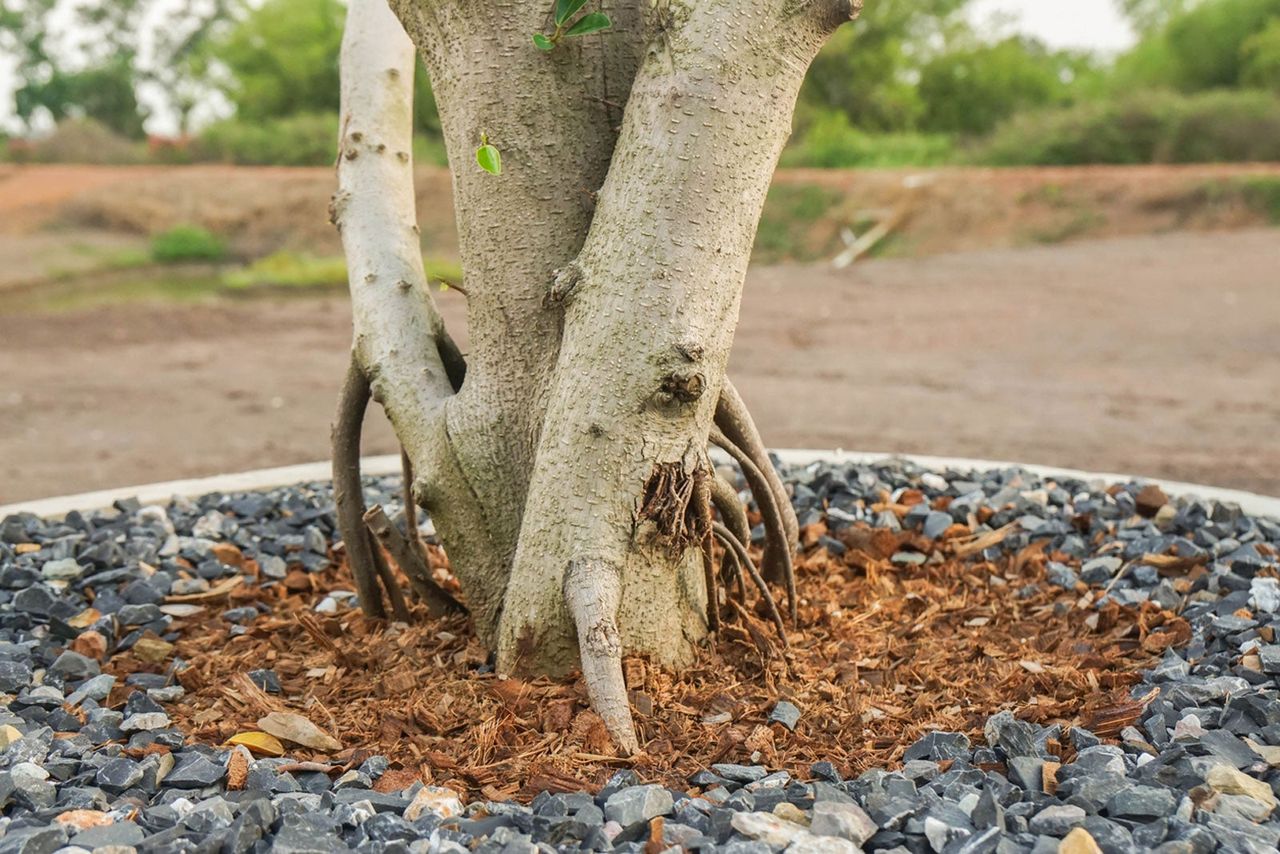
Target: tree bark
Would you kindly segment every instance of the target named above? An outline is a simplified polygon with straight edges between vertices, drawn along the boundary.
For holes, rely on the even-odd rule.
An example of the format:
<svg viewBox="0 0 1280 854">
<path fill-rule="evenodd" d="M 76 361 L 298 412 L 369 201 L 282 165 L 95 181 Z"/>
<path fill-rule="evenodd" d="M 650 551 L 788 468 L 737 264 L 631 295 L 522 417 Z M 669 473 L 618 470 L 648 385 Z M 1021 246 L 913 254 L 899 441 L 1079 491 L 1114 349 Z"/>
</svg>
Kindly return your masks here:
<svg viewBox="0 0 1280 854">
<path fill-rule="evenodd" d="M 533 47 L 531 33 L 548 30 L 551 2 L 479 2 L 475 0 L 393 0 L 393 7 L 426 61 L 438 100 L 453 177 L 472 348 L 459 390 L 457 361 L 425 286 L 413 217 L 406 98 L 411 82 L 408 42 L 381 0 L 351 0 L 343 52 L 342 136 L 335 213 L 349 258 L 355 322 L 355 358 L 390 418 L 416 473 L 415 495 L 435 520 L 480 637 L 496 650 L 499 671 L 562 674 L 580 665 L 594 705 L 624 751 L 637 748 L 621 674 L 621 655 L 636 652 L 672 668 L 687 664 L 709 629 L 702 547 L 710 541 L 707 442 L 721 400 L 746 454 L 767 464 L 761 443 L 724 375 L 755 229 L 805 70 L 830 31 L 857 12 L 847 0 L 707 0 L 603 0 L 614 27 L 603 34 L 565 40 L 548 54 Z M 473 152 L 484 138 L 502 152 L 503 172 L 491 175 L 475 165 Z M 794 517 L 774 514 L 782 540 L 794 538 Z M 759 478 L 777 504 L 780 481 Z"/>
</svg>

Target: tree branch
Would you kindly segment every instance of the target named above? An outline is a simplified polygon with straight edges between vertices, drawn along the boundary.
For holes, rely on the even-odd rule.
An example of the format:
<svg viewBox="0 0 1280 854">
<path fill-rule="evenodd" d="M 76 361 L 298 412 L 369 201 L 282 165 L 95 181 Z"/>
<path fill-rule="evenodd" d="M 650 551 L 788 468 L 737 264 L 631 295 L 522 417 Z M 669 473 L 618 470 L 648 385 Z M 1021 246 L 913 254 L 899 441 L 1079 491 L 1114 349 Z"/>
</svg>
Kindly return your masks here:
<svg viewBox="0 0 1280 854">
<path fill-rule="evenodd" d="M 354 352 L 370 383 L 373 397 L 382 404 L 411 460 L 419 464 L 429 451 L 430 432 L 420 423 L 454 393 L 440 350 L 444 325 L 427 289 L 416 220 L 412 159 L 412 98 L 414 47 L 384 0 L 350 0 L 341 53 L 341 111 L 337 191 L 331 205 L 331 217 L 341 234 L 348 266 L 355 332 Z"/>
</svg>

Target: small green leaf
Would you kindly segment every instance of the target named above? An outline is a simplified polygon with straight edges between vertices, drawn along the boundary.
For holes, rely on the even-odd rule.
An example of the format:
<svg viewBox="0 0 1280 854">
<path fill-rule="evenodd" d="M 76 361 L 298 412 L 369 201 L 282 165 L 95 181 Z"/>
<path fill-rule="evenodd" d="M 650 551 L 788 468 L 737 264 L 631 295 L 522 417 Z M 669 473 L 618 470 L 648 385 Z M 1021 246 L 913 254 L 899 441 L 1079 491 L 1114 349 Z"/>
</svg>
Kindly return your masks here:
<svg viewBox="0 0 1280 854">
<path fill-rule="evenodd" d="M 557 27 L 561 27 L 586 4 L 586 0 L 556 0 L 555 7 L 555 22 Z"/>
<path fill-rule="evenodd" d="M 549 52 L 553 50 L 555 46 L 554 42 L 544 34 L 535 32 L 532 36 L 532 40 L 536 47 L 540 50 Z"/>
<path fill-rule="evenodd" d="M 610 28 L 612 24 L 607 14 L 600 12 L 593 12 L 583 17 L 565 32 L 565 36 L 571 37 L 580 36 L 601 31 Z"/>
<path fill-rule="evenodd" d="M 476 159 L 479 166 L 486 171 L 492 174 L 497 175 L 501 174 L 502 167 L 500 154 L 497 148 L 490 144 L 486 144 L 479 147 L 476 152 Z"/>
</svg>

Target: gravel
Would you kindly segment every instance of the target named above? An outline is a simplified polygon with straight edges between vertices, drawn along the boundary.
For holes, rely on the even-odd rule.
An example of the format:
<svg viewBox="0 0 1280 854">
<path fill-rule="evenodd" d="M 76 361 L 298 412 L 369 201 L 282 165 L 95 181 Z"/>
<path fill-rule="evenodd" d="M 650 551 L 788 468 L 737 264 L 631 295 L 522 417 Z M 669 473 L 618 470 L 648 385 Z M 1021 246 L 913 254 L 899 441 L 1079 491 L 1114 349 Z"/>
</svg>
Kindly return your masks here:
<svg viewBox="0 0 1280 854">
<path fill-rule="evenodd" d="M 745 854 L 878 851 L 903 852 L 1274 852 L 1280 844 L 1280 572 L 1280 523 L 1195 497 L 1172 499 L 1149 487 L 1045 480 L 1018 470 L 979 472 L 927 471 L 903 462 L 870 465 L 816 465 L 785 472 L 802 525 L 825 520 L 833 533 L 856 523 L 907 528 L 934 539 L 960 523 L 977 532 L 1012 526 L 1004 540 L 973 557 L 993 561 L 1041 542 L 1073 564 L 1050 561 L 1045 583 L 1083 596 L 1081 607 L 1152 602 L 1179 612 L 1192 628 L 1189 643 L 1168 650 L 1131 693 L 1147 701 L 1138 721 L 1112 745 L 1083 730 L 1040 726 L 1003 711 L 985 721 L 983 745 L 960 733 L 932 732 L 906 748 L 901 770 L 873 769 L 846 780 L 830 762 L 816 762 L 802 780 L 763 766 L 719 763 L 689 778 L 702 797 L 663 788 L 622 770 L 598 793 L 542 793 L 529 804 L 463 802 L 450 790 L 421 785 L 385 794 L 372 788 L 389 764 L 378 756 L 335 780 L 317 772 L 278 770 L 288 759 L 249 759 L 243 789 L 227 790 L 231 751 L 187 744 L 164 709 L 183 694 L 172 675 L 131 675 L 123 707 L 104 708 L 118 680 L 102 673 L 94 650 L 170 653 L 172 616 L 192 607 L 165 599 L 204 591 L 235 573 L 238 553 L 257 559 L 264 584 L 279 583 L 291 569 L 323 571 L 335 528 L 328 484 L 307 484 L 257 493 L 178 498 L 163 507 L 122 500 L 111 512 L 72 513 L 59 522 L 22 515 L 0 520 L 0 838 L 0 852 L 86 851 L 479 852 L 715 850 Z M 1198 559 L 1206 571 L 1164 573 L 1137 560 L 1148 553 Z M 886 492 L 894 504 L 910 489 L 928 499 L 900 519 L 874 509 Z M 378 478 L 367 483 L 370 499 L 396 509 L 398 482 Z M 779 697 L 769 719 L 790 730 L 804 711 Z M 353 597 L 335 590 L 316 605 L 333 613 L 353 608 Z M 248 675 L 263 692 L 279 693 L 279 676 L 267 668 Z M 221 613 L 235 627 L 261 616 L 252 606 Z M 931 560 L 908 547 L 891 558 L 900 566 Z M 1075 747 L 1074 761 L 1058 766 L 1055 744 Z M 822 543 L 835 552 L 844 546 L 831 536 Z M 179 577 L 184 564 L 195 568 L 195 578 Z"/>
</svg>

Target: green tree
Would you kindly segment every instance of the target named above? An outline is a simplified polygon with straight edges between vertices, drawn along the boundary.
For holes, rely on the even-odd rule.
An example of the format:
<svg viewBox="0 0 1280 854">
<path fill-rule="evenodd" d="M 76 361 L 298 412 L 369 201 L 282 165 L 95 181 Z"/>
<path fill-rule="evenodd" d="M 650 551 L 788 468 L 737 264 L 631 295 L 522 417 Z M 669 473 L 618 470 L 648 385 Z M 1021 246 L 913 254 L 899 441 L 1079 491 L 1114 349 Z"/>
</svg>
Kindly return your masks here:
<svg viewBox="0 0 1280 854">
<path fill-rule="evenodd" d="M 837 31 L 814 62 L 802 92 L 797 121 L 804 126 L 825 111 L 842 111 L 854 126 L 863 131 L 890 131 L 914 129 L 924 109 L 914 82 L 921 66 L 930 57 L 931 45 L 939 44 L 960 24 L 959 13 L 969 0 L 877 0 L 867 3 L 858 21 Z"/>
<path fill-rule="evenodd" d="M 0 44 L 16 61 L 15 113 L 28 127 L 43 109 L 56 122 L 75 115 L 91 118 L 117 133 L 131 137 L 141 136 L 144 115 L 135 96 L 133 67 L 136 56 L 136 34 L 128 31 L 136 25 L 140 9 L 137 0 L 122 0 L 118 3 L 87 4 L 76 7 L 76 20 L 83 31 L 78 49 L 82 56 L 74 67 L 55 51 L 57 0 L 27 0 L 6 3 L 0 11 Z"/>
<path fill-rule="evenodd" d="M 1088 57 L 1078 54 L 1050 50 L 1036 40 L 1012 36 L 994 44 L 979 44 L 944 53 L 929 61 L 921 70 L 918 92 L 923 104 L 922 129 L 933 132 L 948 132 L 975 135 L 989 132 L 1003 119 L 1022 110 L 1059 105 L 1072 99 L 1072 85 L 1082 75 L 1092 71 Z"/>
<path fill-rule="evenodd" d="M 1182 13 L 1193 4 L 1194 0 L 1116 0 L 1122 11 L 1139 33 L 1152 33 L 1160 30 L 1173 18 Z"/>
<path fill-rule="evenodd" d="M 338 53 L 342 35 L 343 5 L 337 0 L 268 0 L 257 7 L 241 6 L 234 18 L 209 38 L 197 60 L 214 74 L 216 82 L 235 106 L 238 118 L 252 121 L 305 113 L 337 111 L 338 105 Z"/>
<path fill-rule="evenodd" d="M 1262 88 L 1267 88 L 1280 92 L 1280 18 L 1271 21 L 1265 29 L 1246 40 L 1242 48 L 1244 62 L 1242 70 L 1242 81 L 1247 85 Z"/>
<path fill-rule="evenodd" d="M 1265 41 L 1260 38 L 1280 16 L 1280 0 L 1203 0 L 1168 18 L 1163 27 L 1148 33 L 1139 44 L 1117 63 L 1113 84 L 1119 92 L 1139 86 L 1164 86 L 1191 92 L 1217 88 L 1237 88 L 1253 85 L 1267 63 Z"/>
<path fill-rule="evenodd" d="M 238 120 L 256 121 L 338 112 L 338 64 L 345 4 L 337 0 L 268 0 L 257 7 L 241 3 L 226 22 L 222 22 L 190 61 L 199 74 L 209 76 L 235 106 Z M 416 69 L 414 106 L 415 128 L 439 137 L 439 122 L 428 76 L 418 60 Z"/>
</svg>

